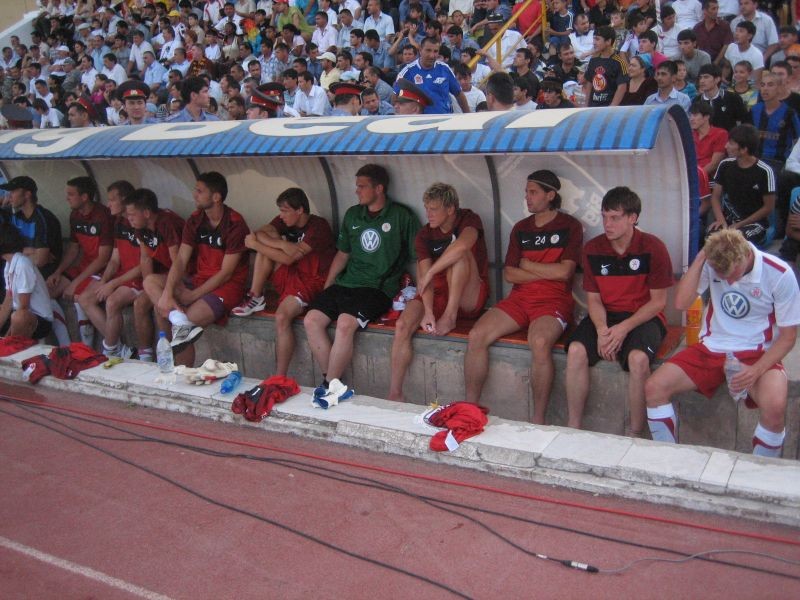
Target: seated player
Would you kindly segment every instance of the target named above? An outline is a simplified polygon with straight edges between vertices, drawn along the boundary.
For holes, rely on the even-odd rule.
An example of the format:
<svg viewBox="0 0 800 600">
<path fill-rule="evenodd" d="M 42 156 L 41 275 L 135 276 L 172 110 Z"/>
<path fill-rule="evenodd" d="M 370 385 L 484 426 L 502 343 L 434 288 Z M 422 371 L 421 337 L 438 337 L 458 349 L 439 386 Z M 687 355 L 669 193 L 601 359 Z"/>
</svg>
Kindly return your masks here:
<svg viewBox="0 0 800 600">
<path fill-rule="evenodd" d="M 177 256 L 185 221 L 171 210 L 159 208 L 157 196 L 150 189 L 142 188 L 134 191 L 125 198 L 126 215 L 136 234 L 139 243 L 141 276 L 143 280 L 151 274 L 167 274 Z M 134 301 L 134 324 L 138 345 L 137 352 L 139 360 L 152 362 L 154 337 L 153 320 L 154 315 L 160 331 L 169 331 L 169 321 L 152 308 L 159 298 L 151 299 L 147 292 L 138 295 Z"/>
<path fill-rule="evenodd" d="M 125 215 L 125 199 L 135 188 L 127 181 L 122 180 L 112 183 L 107 189 L 107 205 L 111 215 L 115 219 L 114 228 L 114 249 L 103 273 L 99 280 L 93 280 L 78 297 L 78 302 L 93 325 L 103 336 L 102 349 L 105 356 L 128 358 L 133 354 L 133 349 L 119 340 L 122 327 L 122 310 L 133 303 L 142 290 L 139 244 L 134 231 Z"/>
<path fill-rule="evenodd" d="M 636 226 L 641 210 L 641 199 L 628 187 L 615 187 L 606 193 L 601 204 L 604 233 L 589 241 L 583 251 L 583 287 L 587 294 L 588 315 L 576 328 L 567 341 L 566 391 L 568 407 L 568 423 L 570 427 L 580 428 L 586 400 L 589 393 L 589 368 L 600 360 L 619 361 L 623 369 L 630 373 L 628 380 L 628 398 L 630 410 L 630 436 L 641 437 L 645 423 L 644 385 L 650 373 L 650 367 L 666 332 L 664 311 L 668 289 L 672 286 L 673 274 L 670 257 L 663 242 L 655 236 L 641 231 Z"/>
<path fill-rule="evenodd" d="M 114 232 L 113 221 L 109 209 L 98 202 L 99 196 L 96 184 L 91 177 L 82 176 L 68 180 L 66 187 L 66 199 L 71 209 L 70 220 L 70 240 L 59 265 L 46 281 L 52 298 L 57 299 L 62 296 L 69 300 L 74 300 L 81 341 L 92 348 L 94 342 L 94 328 L 78 301 L 80 295 L 93 280 L 98 280 L 112 253 Z"/>
<path fill-rule="evenodd" d="M 417 232 L 415 243 L 417 259 L 417 297 L 408 302 L 397 322 L 392 349 L 392 373 L 389 400 L 403 400 L 402 385 L 412 357 L 412 337 L 422 324 L 423 331 L 442 336 L 448 334 L 455 326 L 457 317 L 473 319 L 478 317 L 489 295 L 488 274 L 488 260 L 482 221 L 472 210 L 459 208 L 459 200 L 456 190 L 448 184 L 435 183 L 425 191 L 423 198 L 428 224 Z"/>
<path fill-rule="evenodd" d="M 234 316 L 246 316 L 264 309 L 266 305 L 263 293 L 265 283 L 269 279 L 280 295 L 275 315 L 277 374 L 286 376 L 295 345 L 292 324 L 295 318 L 303 313 L 307 306 L 323 289 L 336 249 L 331 227 L 324 218 L 310 213 L 309 200 L 301 188 L 289 188 L 281 193 L 276 200 L 280 214 L 268 224 L 245 238 L 245 246 L 256 251 L 251 288 L 242 304 L 232 310 Z"/>
<path fill-rule="evenodd" d="M 24 256 L 25 240 L 13 224 L 3 223 L 0 227 L 0 256 L 5 262 L 3 273 L 6 293 L 0 308 L 0 335 L 21 336 L 37 340 L 45 337 L 51 332 L 53 316 L 49 294 L 44 279 L 29 257 Z"/>
<path fill-rule="evenodd" d="M 673 394 L 695 390 L 709 398 L 726 379 L 724 368 L 727 353 L 732 353 L 742 362 L 742 370 L 728 382 L 732 393 L 747 389 L 747 399 L 756 405 L 759 411 L 759 421 L 752 439 L 754 455 L 780 457 L 785 435 L 784 425 L 788 391 L 788 381 L 781 361 L 794 347 L 800 322 L 800 293 L 794 273 L 785 262 L 756 248 L 739 229 L 725 229 L 711 235 L 677 286 L 675 301 L 677 310 L 687 310 L 697 295 L 710 290 L 710 304 L 704 316 L 700 342 L 679 352 L 658 369 L 647 381 L 646 388 L 648 426 L 655 441 L 676 443 L 678 439 L 678 420 L 670 400 Z"/>
<path fill-rule="evenodd" d="M 152 300 L 157 298 L 156 309 L 172 323 L 171 345 L 175 354 L 175 364 L 193 366 L 195 357 L 194 344 L 206 326 L 226 318 L 230 310 L 239 304 L 243 298 L 248 272 L 244 240 L 249 231 L 242 215 L 224 204 L 228 191 L 227 180 L 220 173 L 212 171 L 198 175 L 193 195 L 197 209 L 185 223 L 178 254 L 167 275 L 151 274 L 145 281 L 145 289 Z M 193 272 L 188 269 L 192 263 L 196 266 Z"/>
<path fill-rule="evenodd" d="M 580 255 L 583 234 L 580 222 L 561 211 L 560 182 L 557 176 L 549 170 L 538 170 L 528 175 L 525 192 L 527 207 L 531 215 L 515 224 L 511 234 L 503 272 L 507 282 L 514 284 L 511 293 L 483 315 L 470 332 L 464 367 L 467 401 L 478 403 L 488 374 L 489 360 L 488 349 L 493 342 L 504 335 L 526 328 L 532 355 L 533 374 L 531 380 L 534 403 L 533 423 L 544 424 L 547 405 L 554 375 L 552 348 L 572 319 L 574 303 L 572 295 L 572 280 Z"/>
</svg>

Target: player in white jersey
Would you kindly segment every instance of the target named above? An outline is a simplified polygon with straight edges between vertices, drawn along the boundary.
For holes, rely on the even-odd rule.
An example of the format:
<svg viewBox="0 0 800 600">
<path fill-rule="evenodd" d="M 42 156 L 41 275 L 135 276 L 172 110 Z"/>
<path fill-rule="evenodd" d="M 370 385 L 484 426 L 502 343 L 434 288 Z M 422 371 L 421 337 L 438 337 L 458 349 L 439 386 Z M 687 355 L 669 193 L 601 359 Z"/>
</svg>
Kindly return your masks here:
<svg viewBox="0 0 800 600">
<path fill-rule="evenodd" d="M 711 300 L 704 316 L 700 343 L 691 346 L 672 357 L 649 378 L 645 387 L 648 422 L 653 440 L 676 443 L 678 437 L 677 418 L 670 399 L 673 394 L 695 390 L 710 398 L 725 379 L 724 367 L 727 353 L 733 353 L 742 364 L 742 369 L 728 382 L 732 392 L 747 390 L 746 403 L 759 411 L 759 421 L 753 437 L 753 454 L 779 458 L 785 437 L 784 418 L 787 404 L 788 382 L 781 361 L 794 346 L 800 321 L 800 291 L 792 270 L 784 261 L 762 252 L 746 240 L 738 229 L 726 229 L 711 235 L 676 288 L 675 303 L 678 310 L 687 310 L 697 295 L 710 289 Z"/>
</svg>

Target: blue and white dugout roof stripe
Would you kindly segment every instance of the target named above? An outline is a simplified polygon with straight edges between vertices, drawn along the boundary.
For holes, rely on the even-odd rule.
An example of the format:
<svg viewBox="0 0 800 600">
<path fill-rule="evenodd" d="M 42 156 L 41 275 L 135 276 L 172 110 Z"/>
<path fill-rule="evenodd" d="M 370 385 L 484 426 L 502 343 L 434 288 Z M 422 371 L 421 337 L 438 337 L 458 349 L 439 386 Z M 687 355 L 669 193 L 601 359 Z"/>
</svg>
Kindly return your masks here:
<svg viewBox="0 0 800 600">
<path fill-rule="evenodd" d="M 539 110 L 527 113 L 511 112 L 437 116 L 341 117 L 163 124 L 98 128 L 11 131 L 0 133 L 0 160 L 41 159 L 99 159 L 173 157 L 315 156 L 344 155 L 376 156 L 383 155 L 548 153 L 553 152 L 625 152 L 646 151 L 654 148 L 660 127 L 669 114 L 674 118 L 687 151 L 693 153 L 691 133 L 685 113 L 678 107 L 638 106 L 595 109 Z"/>
</svg>

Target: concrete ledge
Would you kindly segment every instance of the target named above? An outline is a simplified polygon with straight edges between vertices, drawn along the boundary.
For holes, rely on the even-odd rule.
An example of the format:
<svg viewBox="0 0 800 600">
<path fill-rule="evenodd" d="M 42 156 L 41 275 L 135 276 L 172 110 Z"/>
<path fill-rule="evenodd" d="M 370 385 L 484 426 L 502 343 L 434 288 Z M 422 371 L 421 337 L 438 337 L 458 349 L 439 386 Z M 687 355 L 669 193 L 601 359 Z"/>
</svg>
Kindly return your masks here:
<svg viewBox="0 0 800 600">
<path fill-rule="evenodd" d="M 271 416 L 258 424 L 250 424 L 229 410 L 233 395 L 219 394 L 219 384 L 198 387 L 180 382 L 170 385 L 153 383 L 158 369 L 152 364 L 128 361 L 109 370 L 98 367 L 83 372 L 72 382 L 45 377 L 38 385 L 215 419 L 222 422 L 245 424 L 269 431 L 288 433 L 514 477 L 569 488 L 790 525 L 800 527 L 800 466 L 796 462 L 761 458 L 705 447 L 664 444 L 556 427 L 542 427 L 492 416 L 484 433 L 467 441 L 452 453 L 435 453 L 428 449 L 429 438 L 436 430 L 422 422 L 423 406 L 407 403 L 398 403 L 361 395 L 326 411 L 311 406 L 310 387 L 276 407 Z M 30 356 L 49 352 L 50 346 L 35 346 L 25 351 L 0 360 L 0 377 L 15 382 L 22 382 L 21 361 Z M 259 381 L 246 378 L 240 390 L 247 389 Z"/>
</svg>

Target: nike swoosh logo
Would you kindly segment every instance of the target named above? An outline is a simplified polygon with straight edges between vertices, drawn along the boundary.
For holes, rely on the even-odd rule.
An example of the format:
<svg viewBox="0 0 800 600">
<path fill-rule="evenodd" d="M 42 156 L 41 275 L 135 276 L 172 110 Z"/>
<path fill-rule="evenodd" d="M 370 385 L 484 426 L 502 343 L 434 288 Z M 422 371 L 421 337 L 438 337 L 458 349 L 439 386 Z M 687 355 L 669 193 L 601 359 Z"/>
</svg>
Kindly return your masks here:
<svg viewBox="0 0 800 600">
<path fill-rule="evenodd" d="M 433 252 L 437 252 L 441 251 L 444 247 L 445 246 L 441 246 L 433 249 Z"/>
<path fill-rule="evenodd" d="M 363 329 L 367 327 L 369 323 L 369 320 L 363 320 L 358 318 L 356 319 L 360 327 Z"/>
<path fill-rule="evenodd" d="M 362 226 L 351 226 L 352 230 L 356 230 L 360 228 Z"/>
<path fill-rule="evenodd" d="M 608 264 L 602 265 L 601 263 L 601 267 L 602 269 L 606 269 L 610 267 L 610 264 Z"/>
</svg>

